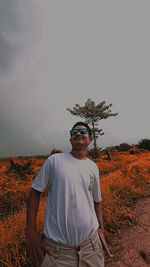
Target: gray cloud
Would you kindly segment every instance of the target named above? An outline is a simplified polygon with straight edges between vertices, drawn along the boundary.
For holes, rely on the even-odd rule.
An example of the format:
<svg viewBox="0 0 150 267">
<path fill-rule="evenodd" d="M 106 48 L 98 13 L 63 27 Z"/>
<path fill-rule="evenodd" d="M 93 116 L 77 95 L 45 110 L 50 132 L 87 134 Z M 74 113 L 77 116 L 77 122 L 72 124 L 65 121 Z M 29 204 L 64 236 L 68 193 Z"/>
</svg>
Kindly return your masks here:
<svg viewBox="0 0 150 267">
<path fill-rule="evenodd" d="M 9 37 L 11 33 L 17 29 L 17 18 L 14 13 L 14 4 L 18 3 L 16 2 L 18 1 L 14 1 L 4 0 L 6 1 L 2 1 L 0 5 L 0 72 L 4 73 L 8 68 L 12 66 L 13 58 L 14 60 L 14 55 L 16 51 L 16 47 L 15 46 L 11 41 Z"/>
<path fill-rule="evenodd" d="M 6 38 L 5 36 L 1 36 L 0 39 L 0 72 L 4 73 L 8 68 L 12 66 L 12 64 L 14 57 L 15 50 L 16 50 L 14 45 L 10 44 Z"/>
<path fill-rule="evenodd" d="M 36 5 L 36 12 L 34 12 L 35 2 L 32 0 L 21 1 L 17 0 L 4 0 L 6 1 L 1 1 L 0 6 L 0 74 L 6 74 L 8 70 L 10 70 L 13 66 L 18 60 L 22 60 L 31 55 L 30 53 L 34 46 L 36 39 L 38 39 L 38 34 L 40 33 L 38 9 Z"/>
<path fill-rule="evenodd" d="M 65 109 L 78 103 L 82 105 L 89 97 L 97 103 L 105 100 L 113 105 L 112 112 L 118 112 L 119 116 L 100 123 L 105 133 L 98 141 L 100 146 L 106 146 L 117 143 L 137 140 L 143 137 L 149 137 L 150 130 L 148 122 L 149 118 L 149 49 L 150 43 L 149 32 L 149 3 L 144 5 L 140 1 L 124 2 L 103 2 L 80 1 L 80 8 L 78 1 L 20 0 L 5 0 L 0 2 L 0 156 L 16 154 L 16 155 L 49 153 L 50 149 L 56 147 L 65 150 L 69 149 L 69 136 L 68 131 L 79 118 L 71 116 Z"/>
<path fill-rule="evenodd" d="M 31 121 L 29 124 L 28 121 L 29 116 L 33 121 L 32 125 L 34 126 L 36 122 L 32 115 L 32 92 L 26 95 L 29 85 L 31 82 L 29 70 L 27 69 L 28 63 L 30 67 L 30 60 L 32 53 L 33 55 L 36 42 L 40 39 L 40 28 L 39 23 L 40 19 L 38 7 L 34 0 L 28 0 L 24 1 L 16 0 L 6 0 L 0 2 L 0 156 L 12 155 L 16 153 L 18 155 L 23 153 L 24 154 L 32 153 L 32 147 L 35 147 L 35 153 L 41 151 L 36 148 L 37 143 L 34 140 L 32 132 Z"/>
</svg>

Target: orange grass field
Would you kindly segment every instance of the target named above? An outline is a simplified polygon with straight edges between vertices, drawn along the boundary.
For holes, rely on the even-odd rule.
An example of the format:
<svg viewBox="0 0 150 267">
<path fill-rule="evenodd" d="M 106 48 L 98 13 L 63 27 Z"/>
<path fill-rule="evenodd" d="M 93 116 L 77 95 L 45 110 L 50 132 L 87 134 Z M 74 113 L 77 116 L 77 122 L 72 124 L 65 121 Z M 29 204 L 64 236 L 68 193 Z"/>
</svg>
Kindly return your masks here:
<svg viewBox="0 0 150 267">
<path fill-rule="evenodd" d="M 103 156 L 95 160 L 100 171 L 101 177 L 100 181 L 102 190 L 103 204 L 103 217 L 107 242 L 111 244 L 113 243 L 113 236 L 121 227 L 126 226 L 134 222 L 134 218 L 132 212 L 132 204 L 140 198 L 150 195 L 150 152 L 143 152 L 131 155 L 127 152 L 114 154 L 111 161 L 108 161 L 103 154 Z M 26 224 L 26 204 L 30 190 L 31 183 L 46 159 L 29 158 L 31 159 L 18 159 L 16 158 L 12 161 L 19 166 L 22 166 L 18 169 L 13 169 L 10 165 L 10 160 L 6 161 L 0 161 L 0 214 L 1 218 L 0 223 L 0 266 L 16 267 L 31 266 L 30 260 L 26 250 L 25 234 Z M 46 199 L 46 194 L 44 194 L 39 209 L 37 226 L 39 231 L 42 231 L 43 227 L 45 213 Z M 29 160 L 28 169 L 25 169 L 25 175 L 21 171 L 25 165 Z"/>
</svg>

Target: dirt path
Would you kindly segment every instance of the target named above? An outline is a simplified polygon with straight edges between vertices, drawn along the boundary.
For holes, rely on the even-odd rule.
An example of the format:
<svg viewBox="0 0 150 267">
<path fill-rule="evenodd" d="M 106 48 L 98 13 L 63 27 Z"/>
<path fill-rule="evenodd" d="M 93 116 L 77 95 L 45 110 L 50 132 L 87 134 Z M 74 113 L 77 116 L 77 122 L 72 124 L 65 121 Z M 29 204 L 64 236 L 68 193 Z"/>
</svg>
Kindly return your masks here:
<svg viewBox="0 0 150 267">
<path fill-rule="evenodd" d="M 138 250 L 142 250 L 147 251 L 150 253 L 150 197 L 146 197 L 139 200 L 135 205 L 133 211 L 134 216 L 135 214 L 136 223 L 125 229 L 120 230 L 119 237 L 116 237 L 116 244 L 118 243 L 118 245 L 115 245 L 111 248 L 110 246 L 110 249 L 114 256 L 113 260 L 109 261 L 106 261 L 106 267 L 146 267 L 150 266 L 150 262 L 149 265 L 141 256 Z"/>
</svg>

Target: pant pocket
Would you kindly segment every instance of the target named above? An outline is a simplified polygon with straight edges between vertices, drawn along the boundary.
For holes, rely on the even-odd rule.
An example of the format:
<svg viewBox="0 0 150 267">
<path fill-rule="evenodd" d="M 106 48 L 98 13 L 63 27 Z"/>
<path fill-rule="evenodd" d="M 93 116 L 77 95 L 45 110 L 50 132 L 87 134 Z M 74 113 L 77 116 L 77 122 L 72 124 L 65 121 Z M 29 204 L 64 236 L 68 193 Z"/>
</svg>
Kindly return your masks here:
<svg viewBox="0 0 150 267">
<path fill-rule="evenodd" d="M 40 267 L 55 267 L 56 266 L 55 262 L 54 257 L 53 255 L 48 255 L 50 254 L 46 253 L 45 257 Z"/>
<path fill-rule="evenodd" d="M 43 261 L 42 262 L 40 266 L 40 267 L 44 267 L 47 266 L 47 254 L 46 254 Z"/>
</svg>

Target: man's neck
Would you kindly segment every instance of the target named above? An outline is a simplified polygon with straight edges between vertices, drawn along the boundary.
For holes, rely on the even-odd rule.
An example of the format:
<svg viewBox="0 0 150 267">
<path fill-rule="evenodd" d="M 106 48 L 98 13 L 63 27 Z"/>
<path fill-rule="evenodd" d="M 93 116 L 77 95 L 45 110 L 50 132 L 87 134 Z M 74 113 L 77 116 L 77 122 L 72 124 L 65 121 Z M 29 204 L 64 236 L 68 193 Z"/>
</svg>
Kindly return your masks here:
<svg viewBox="0 0 150 267">
<path fill-rule="evenodd" d="M 73 157 L 78 158 L 76 159 L 85 160 L 86 159 L 87 151 L 83 150 L 76 150 L 72 149 L 71 153 Z"/>
</svg>

